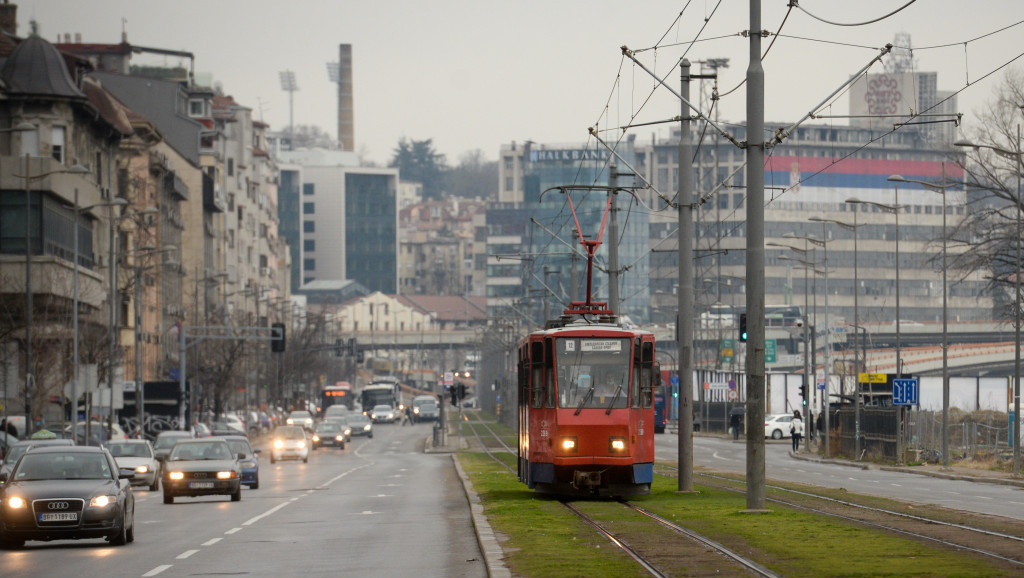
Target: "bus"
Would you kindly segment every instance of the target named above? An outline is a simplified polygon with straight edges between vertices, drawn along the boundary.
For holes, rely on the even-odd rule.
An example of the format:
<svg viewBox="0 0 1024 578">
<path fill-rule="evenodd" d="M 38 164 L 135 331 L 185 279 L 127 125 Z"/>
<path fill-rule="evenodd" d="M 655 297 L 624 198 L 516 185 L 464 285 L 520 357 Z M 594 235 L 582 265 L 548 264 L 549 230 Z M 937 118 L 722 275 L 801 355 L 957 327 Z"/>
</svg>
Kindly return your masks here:
<svg viewBox="0 0 1024 578">
<path fill-rule="evenodd" d="M 400 384 L 396 378 L 390 376 L 374 377 L 371 384 L 364 386 L 360 394 L 360 400 L 363 413 L 367 414 L 377 405 L 388 405 L 399 411 L 404 410 L 400 403 Z"/>
<path fill-rule="evenodd" d="M 351 384 L 346 381 L 341 381 L 332 386 L 325 386 L 321 388 L 320 392 L 318 408 L 319 415 L 322 417 L 328 408 L 334 405 L 344 405 L 350 410 L 354 408 L 355 396 Z"/>
<path fill-rule="evenodd" d="M 662 433 L 666 430 L 667 416 L 667 407 L 666 386 L 659 384 L 654 386 L 654 433 Z"/>
</svg>

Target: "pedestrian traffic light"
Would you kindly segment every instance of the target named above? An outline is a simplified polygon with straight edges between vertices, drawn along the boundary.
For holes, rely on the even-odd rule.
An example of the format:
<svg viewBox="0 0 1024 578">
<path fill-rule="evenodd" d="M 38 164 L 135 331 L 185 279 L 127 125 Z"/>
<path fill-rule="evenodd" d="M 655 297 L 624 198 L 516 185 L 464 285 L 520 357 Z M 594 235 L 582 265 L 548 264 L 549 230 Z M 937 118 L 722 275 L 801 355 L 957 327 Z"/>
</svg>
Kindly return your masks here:
<svg viewBox="0 0 1024 578">
<path fill-rule="evenodd" d="M 739 340 L 742 342 L 747 342 L 748 335 L 747 330 L 747 313 L 739 313 Z"/>
<path fill-rule="evenodd" d="M 271 327 L 272 331 L 271 352 L 285 352 L 285 323 L 273 323 Z"/>
<path fill-rule="evenodd" d="M 805 406 L 807 405 L 807 385 L 801 385 L 799 388 L 800 396 L 802 400 L 802 405 Z"/>
</svg>

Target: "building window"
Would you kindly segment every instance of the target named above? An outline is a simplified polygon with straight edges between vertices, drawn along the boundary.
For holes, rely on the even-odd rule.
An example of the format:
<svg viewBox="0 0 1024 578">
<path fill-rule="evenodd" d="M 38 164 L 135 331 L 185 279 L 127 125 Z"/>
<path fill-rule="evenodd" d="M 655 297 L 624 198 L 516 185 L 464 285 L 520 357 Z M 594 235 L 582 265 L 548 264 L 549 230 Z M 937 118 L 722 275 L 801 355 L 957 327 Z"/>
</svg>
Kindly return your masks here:
<svg viewBox="0 0 1024 578">
<path fill-rule="evenodd" d="M 27 131 L 23 131 L 20 133 L 21 141 L 21 150 L 20 155 L 23 156 L 27 155 L 32 156 L 38 156 L 39 152 L 39 139 L 38 128 L 35 130 Z"/>
<path fill-rule="evenodd" d="M 303 233 L 315 233 L 315 221 L 303 221 Z"/>
<path fill-rule="evenodd" d="M 513 177 L 506 177 L 505 184 L 505 190 L 508 191 L 512 191 L 513 189 L 513 183 L 514 185 Z"/>
<path fill-rule="evenodd" d="M 228 176 L 233 176 L 234 174 L 234 162 L 232 158 L 228 158 L 230 159 L 227 159 L 227 172 Z"/>
<path fill-rule="evenodd" d="M 189 108 L 189 117 L 202 117 L 207 116 L 204 114 L 205 110 L 205 101 L 201 99 L 190 99 L 188 104 Z"/>
<path fill-rule="evenodd" d="M 303 240 L 303 247 L 304 251 L 309 252 L 315 252 L 315 240 L 309 239 Z"/>
<path fill-rule="evenodd" d="M 96 182 L 97 186 L 102 187 L 103 183 L 102 176 L 102 152 L 97 152 L 95 156 L 95 168 L 94 166 Z"/>
<path fill-rule="evenodd" d="M 314 214 L 315 210 L 315 203 L 311 202 L 304 202 L 303 205 L 303 214 L 309 215 Z"/>
<path fill-rule="evenodd" d="M 52 130 L 51 156 L 63 165 L 65 158 L 65 139 L 66 131 L 65 127 L 59 126 L 53 126 Z"/>
<path fill-rule="evenodd" d="M 315 271 L 316 266 L 315 263 L 315 259 L 308 258 L 303 260 L 303 267 L 305 271 Z"/>
<path fill-rule="evenodd" d="M 304 183 L 302 187 L 303 189 L 303 195 L 315 195 L 315 190 L 314 183 Z"/>
</svg>

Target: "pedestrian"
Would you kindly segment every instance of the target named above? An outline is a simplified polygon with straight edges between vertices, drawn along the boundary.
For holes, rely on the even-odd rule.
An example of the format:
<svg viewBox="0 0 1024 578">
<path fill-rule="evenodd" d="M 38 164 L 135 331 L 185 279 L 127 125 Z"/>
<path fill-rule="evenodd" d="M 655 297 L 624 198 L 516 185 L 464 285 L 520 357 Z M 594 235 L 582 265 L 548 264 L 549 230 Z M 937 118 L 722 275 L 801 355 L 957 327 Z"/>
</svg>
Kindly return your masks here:
<svg viewBox="0 0 1024 578">
<path fill-rule="evenodd" d="M 801 437 L 802 437 L 804 430 L 804 426 L 799 409 L 794 411 L 794 416 L 791 422 L 790 430 L 792 439 L 792 448 L 794 453 L 798 451 Z"/>
<path fill-rule="evenodd" d="M 733 436 L 734 441 L 738 440 L 740 427 L 741 423 L 741 415 L 738 413 L 732 413 L 730 420 L 730 429 Z"/>
<path fill-rule="evenodd" d="M 815 440 L 815 433 L 813 425 L 815 423 L 813 413 L 809 411 L 807 415 L 807 420 L 806 433 L 808 442 Z"/>
</svg>

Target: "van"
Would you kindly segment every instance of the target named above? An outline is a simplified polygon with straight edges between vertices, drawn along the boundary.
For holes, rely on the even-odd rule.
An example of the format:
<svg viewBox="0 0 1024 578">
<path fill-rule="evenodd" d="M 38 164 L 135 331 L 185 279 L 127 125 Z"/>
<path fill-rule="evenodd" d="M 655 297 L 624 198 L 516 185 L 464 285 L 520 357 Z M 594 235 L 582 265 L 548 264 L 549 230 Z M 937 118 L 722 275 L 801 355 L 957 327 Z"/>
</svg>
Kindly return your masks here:
<svg viewBox="0 0 1024 578">
<path fill-rule="evenodd" d="M 428 395 L 422 395 L 414 398 L 412 402 L 413 418 L 413 422 L 428 421 L 433 421 L 438 419 L 439 413 L 438 401 L 434 396 Z"/>
</svg>

